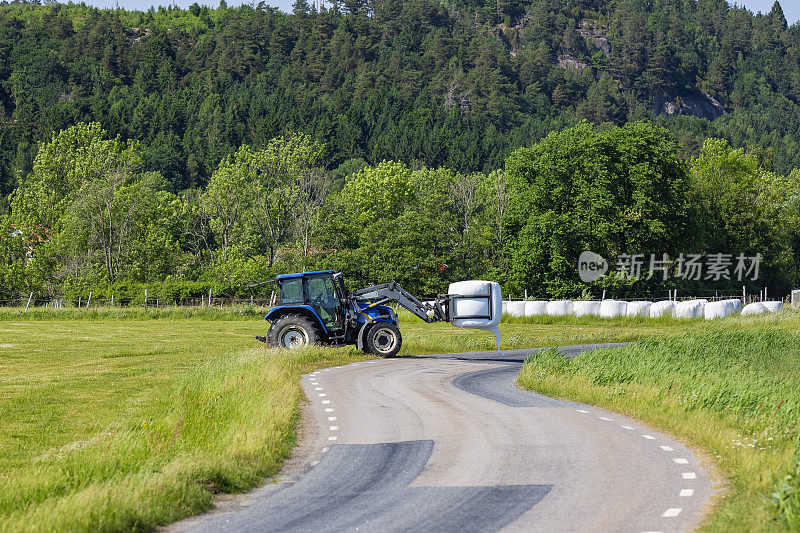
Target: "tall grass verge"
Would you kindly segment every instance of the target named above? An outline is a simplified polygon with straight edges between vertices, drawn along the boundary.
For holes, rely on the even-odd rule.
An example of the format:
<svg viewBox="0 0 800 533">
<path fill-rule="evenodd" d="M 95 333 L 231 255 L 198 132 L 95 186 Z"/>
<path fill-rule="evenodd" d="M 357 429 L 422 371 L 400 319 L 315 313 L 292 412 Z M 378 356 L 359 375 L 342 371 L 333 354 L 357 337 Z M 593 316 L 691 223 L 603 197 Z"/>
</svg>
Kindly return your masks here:
<svg viewBox="0 0 800 533">
<path fill-rule="evenodd" d="M 149 399 L 150 407 L 136 415 L 123 417 L 89 439 L 79 440 L 48 450 L 0 475 L 0 531 L 96 531 L 147 530 L 208 508 L 215 492 L 241 491 L 253 487 L 278 470 L 295 443 L 299 401 L 303 398 L 298 375 L 311 369 L 363 359 L 363 354 L 333 349 L 313 349 L 294 351 L 256 349 L 223 354 L 189 368 L 171 387 Z"/>
<path fill-rule="evenodd" d="M 691 332 L 669 337 L 646 339 L 624 348 L 596 350 L 568 360 L 554 350 L 541 351 L 526 362 L 519 377 L 521 385 L 541 393 L 606 407 L 638 418 L 679 437 L 707 452 L 727 478 L 727 492 L 703 528 L 710 531 L 735 531 L 800 530 L 800 498 L 798 494 L 798 471 L 800 404 L 800 333 L 776 327 L 771 321 L 739 319 L 703 325 Z M 786 323 L 786 317 L 778 317 L 774 321 Z"/>
</svg>

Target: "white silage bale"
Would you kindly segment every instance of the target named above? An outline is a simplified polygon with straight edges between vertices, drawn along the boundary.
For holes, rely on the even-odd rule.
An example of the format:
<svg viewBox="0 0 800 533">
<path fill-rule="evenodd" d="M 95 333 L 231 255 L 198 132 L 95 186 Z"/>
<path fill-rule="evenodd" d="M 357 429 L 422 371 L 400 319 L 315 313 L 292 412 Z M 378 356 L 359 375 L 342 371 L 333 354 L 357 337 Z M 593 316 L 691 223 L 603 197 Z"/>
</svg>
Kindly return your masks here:
<svg viewBox="0 0 800 533">
<path fill-rule="evenodd" d="M 626 314 L 627 306 L 627 302 L 609 299 L 601 301 L 600 310 L 600 316 L 606 318 L 614 318 L 619 316 L 623 316 Z"/>
<path fill-rule="evenodd" d="M 455 327 L 484 329 L 497 325 L 501 319 L 502 305 L 500 286 L 495 282 L 480 280 L 468 280 L 449 284 L 448 294 L 452 295 L 450 311 L 452 323 Z"/>
<path fill-rule="evenodd" d="M 744 306 L 741 312 L 742 316 L 752 316 L 767 313 L 768 311 L 766 307 L 762 303 L 758 302 L 754 302 Z"/>
<path fill-rule="evenodd" d="M 653 302 L 645 301 L 634 301 L 632 302 L 628 302 L 626 310 L 626 315 L 630 317 L 635 317 L 642 316 L 649 317 L 649 309 Z"/>
<path fill-rule="evenodd" d="M 547 316 L 564 316 L 572 314 L 573 308 L 573 302 L 566 300 L 560 300 L 556 301 L 552 301 L 547 304 Z"/>
<path fill-rule="evenodd" d="M 734 313 L 739 312 L 742 310 L 742 302 L 740 299 L 736 298 L 737 299 L 729 299 L 723 300 L 725 302 L 729 302 L 734 308 Z"/>
<path fill-rule="evenodd" d="M 548 301 L 530 301 L 525 303 L 525 315 L 526 317 L 547 315 L 547 309 Z"/>
<path fill-rule="evenodd" d="M 649 309 L 649 316 L 652 318 L 658 318 L 664 316 L 675 316 L 675 302 L 667 300 L 668 301 L 662 301 L 656 302 L 651 305 Z"/>
<path fill-rule="evenodd" d="M 600 312 L 601 302 L 597 301 L 574 301 L 573 304 L 573 311 L 574 315 L 578 317 L 585 316 L 599 316 Z"/>
<path fill-rule="evenodd" d="M 514 317 L 525 317 L 525 308 L 526 302 L 522 301 L 509 301 L 508 303 L 507 310 L 508 314 Z"/>
<path fill-rule="evenodd" d="M 501 319 L 503 307 L 501 289 L 498 283 L 490 281 L 478 280 L 469 280 L 450 284 L 448 290 L 451 297 L 449 312 L 452 319 L 451 323 L 454 327 L 486 330 L 494 334 L 498 351 L 500 350 L 501 342 L 501 335 L 498 325 Z"/>
<path fill-rule="evenodd" d="M 767 312 L 776 312 L 782 309 L 782 302 L 776 301 L 764 301 L 766 302 L 761 302 L 764 307 L 766 308 Z"/>
<path fill-rule="evenodd" d="M 717 301 L 704 304 L 704 316 L 706 320 L 711 320 L 719 318 L 724 318 L 736 312 L 734 304 L 730 301 Z"/>
<path fill-rule="evenodd" d="M 675 306 L 675 316 L 678 318 L 700 318 L 704 317 L 704 309 L 706 301 L 704 300 L 690 300 L 686 301 L 680 302 Z"/>
</svg>

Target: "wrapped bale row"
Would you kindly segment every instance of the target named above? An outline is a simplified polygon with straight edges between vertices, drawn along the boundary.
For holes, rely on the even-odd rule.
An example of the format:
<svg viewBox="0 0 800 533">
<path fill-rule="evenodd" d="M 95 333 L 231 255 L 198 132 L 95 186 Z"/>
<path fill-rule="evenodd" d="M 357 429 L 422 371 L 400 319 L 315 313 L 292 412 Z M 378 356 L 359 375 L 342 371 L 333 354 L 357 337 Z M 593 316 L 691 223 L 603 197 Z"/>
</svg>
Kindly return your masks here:
<svg viewBox="0 0 800 533">
<path fill-rule="evenodd" d="M 712 302 L 704 299 L 696 299 L 679 302 L 671 301 L 634 301 L 630 302 L 608 299 L 601 301 L 579 301 L 559 300 L 553 301 L 503 302 L 503 312 L 516 317 L 547 316 L 599 316 L 605 318 L 614 318 L 622 316 L 659 318 L 665 316 L 692 319 L 704 318 L 709 320 L 726 317 L 741 312 L 743 316 L 779 311 L 782 306 L 781 302 L 758 302 L 743 307 L 740 299 L 730 299 Z"/>
</svg>

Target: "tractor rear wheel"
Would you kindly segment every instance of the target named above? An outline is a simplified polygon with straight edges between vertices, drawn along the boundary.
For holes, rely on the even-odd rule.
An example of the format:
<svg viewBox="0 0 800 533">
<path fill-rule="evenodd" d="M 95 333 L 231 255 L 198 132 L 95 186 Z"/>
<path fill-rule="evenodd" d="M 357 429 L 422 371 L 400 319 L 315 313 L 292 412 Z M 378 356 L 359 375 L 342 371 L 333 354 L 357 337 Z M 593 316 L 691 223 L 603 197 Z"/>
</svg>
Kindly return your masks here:
<svg viewBox="0 0 800 533">
<path fill-rule="evenodd" d="M 368 352 L 378 356 L 389 357 L 394 357 L 400 350 L 402 343 L 402 338 L 399 329 L 395 324 L 388 323 L 378 323 L 372 326 L 366 333 L 366 348 Z"/>
<path fill-rule="evenodd" d="M 269 330 L 268 335 L 269 344 L 278 347 L 292 349 L 311 346 L 318 342 L 318 332 L 316 327 L 311 320 L 301 315 L 295 314 L 289 314 L 280 318 L 273 322 Z"/>
</svg>

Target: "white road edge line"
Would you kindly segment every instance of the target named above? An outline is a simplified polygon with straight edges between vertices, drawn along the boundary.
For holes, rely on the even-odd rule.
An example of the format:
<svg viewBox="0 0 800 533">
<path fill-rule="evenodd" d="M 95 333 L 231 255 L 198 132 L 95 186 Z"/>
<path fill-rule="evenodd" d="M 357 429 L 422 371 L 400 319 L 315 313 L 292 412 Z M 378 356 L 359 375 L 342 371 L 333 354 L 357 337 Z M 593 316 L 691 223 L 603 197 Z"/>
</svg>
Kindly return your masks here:
<svg viewBox="0 0 800 533">
<path fill-rule="evenodd" d="M 682 512 L 682 508 L 669 508 L 662 514 L 662 518 L 663 517 L 669 518 L 676 517 Z"/>
</svg>

